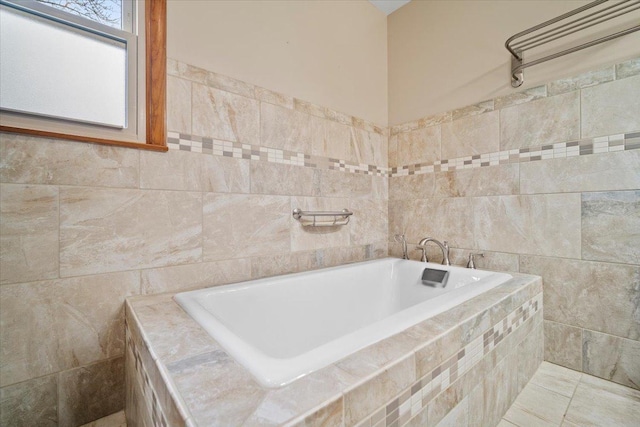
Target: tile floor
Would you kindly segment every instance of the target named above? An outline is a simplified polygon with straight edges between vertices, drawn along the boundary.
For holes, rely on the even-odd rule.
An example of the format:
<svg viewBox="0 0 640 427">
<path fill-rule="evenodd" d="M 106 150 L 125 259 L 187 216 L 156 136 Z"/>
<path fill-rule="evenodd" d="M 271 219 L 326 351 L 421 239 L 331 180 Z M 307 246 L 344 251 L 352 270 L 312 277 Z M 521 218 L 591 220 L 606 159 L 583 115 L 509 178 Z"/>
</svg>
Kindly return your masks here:
<svg viewBox="0 0 640 427">
<path fill-rule="evenodd" d="M 115 413 L 92 422 L 80 427 L 127 427 L 124 411 L 119 412 Z"/>
<path fill-rule="evenodd" d="M 504 416 L 498 427 L 590 427 L 621 427 L 625 426 L 640 427 L 640 391 L 636 390 L 546 362 L 544 362 Z"/>
<path fill-rule="evenodd" d="M 636 390 L 546 362 L 544 362 L 496 427 L 640 427 L 640 391 Z M 126 427 L 124 412 L 122 411 L 88 424 L 82 427 Z"/>
</svg>

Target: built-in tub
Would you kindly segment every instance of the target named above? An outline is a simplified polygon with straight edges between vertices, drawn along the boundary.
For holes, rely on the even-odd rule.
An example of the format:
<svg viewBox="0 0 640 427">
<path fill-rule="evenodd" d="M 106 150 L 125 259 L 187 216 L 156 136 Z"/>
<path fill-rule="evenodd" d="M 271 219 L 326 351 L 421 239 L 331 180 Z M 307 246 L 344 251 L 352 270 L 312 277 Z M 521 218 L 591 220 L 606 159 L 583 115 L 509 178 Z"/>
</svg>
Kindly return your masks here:
<svg viewBox="0 0 640 427">
<path fill-rule="evenodd" d="M 256 380 L 265 387 L 279 387 L 341 359 L 350 354 L 443 312 L 513 278 L 508 274 L 389 258 L 302 273 L 293 274 L 176 294 L 174 298 L 224 349 L 253 374 Z M 449 271 L 449 280 L 444 288 L 426 286 L 421 279 L 426 267 Z"/>
</svg>

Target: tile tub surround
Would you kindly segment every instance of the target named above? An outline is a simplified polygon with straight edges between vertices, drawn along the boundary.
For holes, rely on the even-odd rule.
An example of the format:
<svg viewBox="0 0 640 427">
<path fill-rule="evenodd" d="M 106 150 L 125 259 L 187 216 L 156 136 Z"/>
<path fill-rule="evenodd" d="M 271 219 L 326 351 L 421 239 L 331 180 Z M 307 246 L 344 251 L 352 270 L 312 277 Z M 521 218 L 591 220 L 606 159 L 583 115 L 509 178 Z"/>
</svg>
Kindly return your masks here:
<svg viewBox="0 0 640 427">
<path fill-rule="evenodd" d="M 640 57 L 624 63 L 555 82 L 451 112 L 392 127 L 390 131 L 389 230 L 390 254 L 400 256 L 400 249 L 391 236 L 404 232 L 411 243 L 429 235 L 450 242 L 452 263 L 464 266 L 469 252 L 483 252 L 486 258 L 476 258 L 477 267 L 542 275 L 545 288 L 545 360 L 635 388 L 640 388 L 639 334 L 640 276 L 638 217 L 640 202 L 640 106 L 637 95 L 640 91 Z M 399 143 L 406 135 L 412 135 L 412 150 L 433 153 L 434 146 L 440 150 L 441 157 L 423 162 L 399 163 Z M 477 134 L 484 129 L 486 137 L 479 144 L 484 147 L 485 153 L 464 152 L 458 149 L 469 145 L 463 137 Z M 419 135 L 444 135 L 445 128 L 458 129 L 459 141 L 450 138 L 414 140 Z M 428 251 L 437 262 L 441 256 L 435 245 Z M 490 127 L 497 113 L 498 137 Z M 419 252 L 409 252 L 415 260 Z M 446 147 L 452 140 L 456 147 Z"/>
<path fill-rule="evenodd" d="M 383 425 L 434 425 L 461 401 L 469 402 L 479 416 L 489 424 L 501 417 L 542 361 L 542 284 L 538 277 L 516 274 L 514 279 L 453 309 L 361 350 L 331 365 L 278 389 L 262 389 L 244 368 L 236 362 L 193 320 L 172 300 L 172 294 L 131 298 L 127 300 L 127 415 L 130 426 L 147 425 L 145 420 L 155 419 L 161 425 L 346 425 L 377 425 L 378 420 L 383 420 Z M 508 392 L 505 397 L 502 381 L 507 383 Z"/>
<path fill-rule="evenodd" d="M 386 166 L 386 130 L 360 119 L 169 60 L 168 127 L 172 135 L 200 134 L 225 148 L 219 152 L 200 150 L 171 149 L 167 154 L 150 152 L 2 133 L 0 137 L 0 390 L 2 397 L 2 425 L 81 425 L 124 408 L 123 357 L 125 353 L 124 301 L 127 296 L 181 291 L 387 256 L 387 177 L 380 173 Z M 300 230 L 290 213 L 299 204 L 350 208 L 357 216 L 338 233 L 314 235 Z M 307 168 L 284 163 L 268 144 L 302 151 Z M 242 144 L 267 150 L 265 159 L 243 158 Z M 335 159 L 335 170 L 329 169 L 329 159 Z M 347 162 L 359 171 L 349 174 Z M 286 138 L 290 132 L 305 138 Z"/>
<path fill-rule="evenodd" d="M 395 234 L 395 229 L 375 230 L 372 237 L 350 231 L 350 244 L 208 261 L 203 260 L 193 236 L 199 230 L 197 217 L 184 229 L 173 223 L 172 204 L 195 199 L 192 193 L 226 195 L 237 201 L 236 195 L 341 198 L 363 205 L 373 199 L 376 212 L 384 212 L 387 200 L 390 218 L 394 222 L 400 200 L 436 197 L 469 198 L 461 202 L 443 203 L 433 213 L 440 216 L 451 205 L 459 210 L 471 199 L 493 196 L 622 191 L 640 189 L 638 125 L 633 95 L 640 70 L 640 58 L 616 65 L 611 73 L 596 73 L 588 78 L 564 79 L 553 89 L 548 85 L 386 129 L 357 118 L 169 59 L 168 64 L 168 123 L 170 152 L 165 155 L 111 147 L 0 134 L 1 227 L 0 292 L 16 296 L 25 295 L 31 305 L 18 305 L 11 315 L 24 321 L 16 325 L 6 313 L 1 322 L 0 388 L 4 396 L 25 396 L 39 404 L 24 424 L 41 423 L 69 403 L 66 373 L 82 374 L 89 384 L 103 372 L 109 373 L 110 360 L 124 355 L 124 341 L 122 305 L 127 295 L 178 291 L 386 256 L 388 243 L 377 238 Z M 397 134 L 441 125 L 459 119 L 537 101 L 576 90 L 581 91 L 581 108 L 585 108 L 579 141 L 562 141 L 549 145 L 496 151 L 450 159 L 436 159 L 443 137 L 433 130 L 422 132 L 436 141 L 412 164 L 398 164 Z M 593 340 L 585 359 L 604 352 L 604 342 L 614 343 L 622 360 L 629 360 L 636 338 L 613 336 L 608 328 L 586 329 L 570 323 L 545 322 L 545 330 L 553 331 L 547 355 L 582 366 L 584 332 L 604 333 L 607 340 Z M 108 237 L 109 226 L 122 242 L 116 255 L 129 264 L 128 255 L 138 256 L 148 267 L 129 266 L 134 281 L 113 281 L 121 272 L 112 260 L 93 259 L 88 267 L 82 265 L 83 250 L 74 253 L 73 241 L 61 248 L 60 236 L 81 235 L 84 219 L 97 231 Z M 295 141 L 274 143 L 278 148 L 264 145 L 261 123 L 254 123 L 263 103 L 312 116 L 298 122 L 323 138 L 304 139 L 303 148 Z M 521 254 L 481 248 L 466 243 L 452 249 L 456 265 L 465 265 L 467 252 L 483 250 L 487 257 L 478 260 L 479 267 L 518 271 Z M 115 200 L 133 227 L 128 229 L 123 222 L 82 215 L 80 208 L 94 197 L 90 189 L 99 190 L 107 213 Z M 150 200 L 163 202 L 168 210 L 157 213 L 181 243 L 169 249 L 158 244 L 150 230 L 159 231 L 158 242 L 165 238 L 165 226 L 147 226 L 145 205 Z M 420 215 L 414 215 L 420 233 L 432 231 L 438 236 L 456 232 L 459 240 L 465 237 L 455 216 L 440 228 L 423 228 Z M 227 110 L 221 110 L 215 131 L 201 118 L 227 104 L 244 117 L 236 124 Z M 18 397 L 4 400 L 2 412 L 27 417 Z M 148 233 L 151 253 L 137 254 L 128 246 Z M 415 132 L 402 154 L 420 152 L 421 132 Z M 30 330 L 51 331 L 51 324 L 71 333 L 47 333 L 44 346 Z M 90 404 L 82 416 L 88 422 L 106 412 Z M 68 301 L 56 297 L 58 289 L 77 289 L 76 296 Z M 603 378 L 612 378 L 605 365 L 586 361 Z M 602 254 L 592 233 L 587 240 L 592 255 Z M 609 105 L 611 120 L 597 114 L 599 105 Z M 558 350 L 560 337 L 570 337 L 571 348 Z M 66 312 L 62 318 L 50 323 L 49 313 Z M 597 230 L 597 224 L 585 217 L 589 230 Z M 192 103 L 193 88 L 204 91 L 195 97 L 197 104 Z M 94 283 L 119 283 L 115 289 Z M 102 290 L 112 295 L 105 306 Z M 385 159 L 387 131 L 391 137 Z M 127 203 L 133 203 L 134 213 L 126 210 Z M 592 259 L 595 263 L 607 264 L 608 260 Z M 13 327 L 18 334 L 3 333 Z M 82 194 L 85 201 L 69 196 Z M 284 116 L 282 109 L 270 108 Z M 369 230 L 365 222 L 359 230 Z M 43 310 L 30 310 L 43 304 Z M 308 132 L 295 130 L 304 137 Z"/>
</svg>

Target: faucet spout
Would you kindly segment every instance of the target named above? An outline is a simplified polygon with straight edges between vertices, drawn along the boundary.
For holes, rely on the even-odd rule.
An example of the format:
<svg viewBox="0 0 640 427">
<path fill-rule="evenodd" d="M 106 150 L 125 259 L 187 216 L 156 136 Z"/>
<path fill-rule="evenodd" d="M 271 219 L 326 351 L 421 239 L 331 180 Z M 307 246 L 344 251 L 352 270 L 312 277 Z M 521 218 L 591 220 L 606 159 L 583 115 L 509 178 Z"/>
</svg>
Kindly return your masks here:
<svg viewBox="0 0 640 427">
<path fill-rule="evenodd" d="M 421 260 L 424 262 L 428 262 L 426 251 L 426 243 L 432 242 L 438 245 L 442 251 L 443 257 L 442 265 L 450 265 L 449 252 L 449 246 L 447 241 L 442 242 L 430 237 L 428 237 L 423 239 L 418 243 L 417 247 L 423 251 Z"/>
</svg>

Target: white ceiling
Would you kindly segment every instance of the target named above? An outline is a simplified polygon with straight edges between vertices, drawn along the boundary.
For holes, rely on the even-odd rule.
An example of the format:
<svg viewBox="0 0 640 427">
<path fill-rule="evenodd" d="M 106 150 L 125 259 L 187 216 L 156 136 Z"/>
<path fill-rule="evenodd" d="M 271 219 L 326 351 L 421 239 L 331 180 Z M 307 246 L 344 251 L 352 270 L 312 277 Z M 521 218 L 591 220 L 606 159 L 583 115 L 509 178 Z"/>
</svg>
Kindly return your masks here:
<svg viewBox="0 0 640 427">
<path fill-rule="evenodd" d="M 369 0 L 374 6 L 383 12 L 387 15 L 391 14 L 393 12 L 411 1 L 412 0 Z"/>
</svg>

